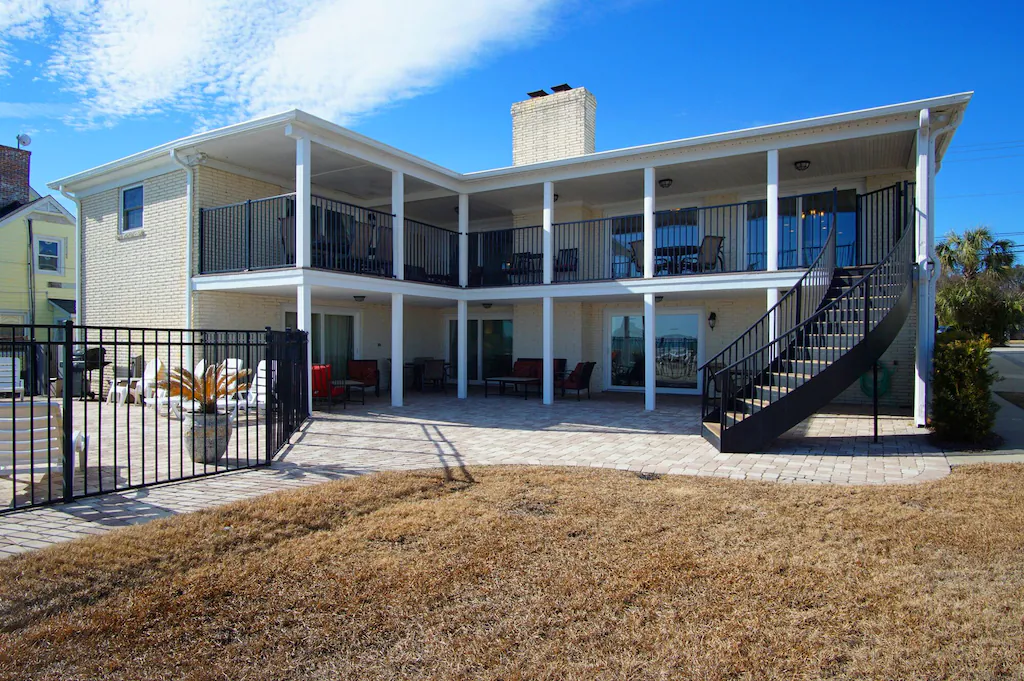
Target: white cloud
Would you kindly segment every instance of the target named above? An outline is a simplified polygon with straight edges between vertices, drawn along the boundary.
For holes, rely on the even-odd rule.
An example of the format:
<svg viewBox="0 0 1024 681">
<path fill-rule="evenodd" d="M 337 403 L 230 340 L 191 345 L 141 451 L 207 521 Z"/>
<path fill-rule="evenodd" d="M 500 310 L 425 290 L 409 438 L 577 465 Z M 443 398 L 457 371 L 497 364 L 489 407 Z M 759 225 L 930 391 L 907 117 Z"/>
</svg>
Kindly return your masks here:
<svg viewBox="0 0 1024 681">
<path fill-rule="evenodd" d="M 475 65 L 492 50 L 515 48 L 546 30 L 555 0 L 268 0 L 66 0 L 2 0 L 0 12 L 0 77 L 13 57 L 12 39 L 36 39 L 56 31 L 53 51 L 44 72 L 77 98 L 70 123 L 105 125 L 126 117 L 172 110 L 185 111 L 204 124 L 223 123 L 290 108 L 300 108 L 342 123 L 435 86 L 455 73 Z"/>
</svg>

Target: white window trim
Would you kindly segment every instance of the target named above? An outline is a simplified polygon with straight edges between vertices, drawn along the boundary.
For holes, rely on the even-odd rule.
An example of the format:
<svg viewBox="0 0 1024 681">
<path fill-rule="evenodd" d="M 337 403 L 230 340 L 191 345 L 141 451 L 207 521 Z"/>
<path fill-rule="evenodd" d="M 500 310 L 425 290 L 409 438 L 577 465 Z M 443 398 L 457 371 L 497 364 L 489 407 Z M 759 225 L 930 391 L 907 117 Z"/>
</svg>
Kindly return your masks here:
<svg viewBox="0 0 1024 681">
<path fill-rule="evenodd" d="M 118 234 L 134 234 L 143 232 L 145 228 L 145 191 L 143 182 L 131 185 L 122 187 L 119 192 L 118 215 Z M 141 209 L 143 212 L 143 226 L 136 228 L 126 229 L 124 217 L 125 210 L 124 203 L 124 194 L 128 191 L 136 189 L 143 189 L 143 203 Z"/>
<path fill-rule="evenodd" d="M 611 326 L 613 316 L 632 316 L 643 317 L 644 312 L 642 306 L 605 308 L 602 330 L 603 359 L 601 363 L 603 368 L 603 382 L 605 391 L 643 393 L 646 388 L 642 386 L 613 386 L 611 378 Z M 706 346 L 706 323 L 707 311 L 706 306 L 672 306 L 662 307 L 659 303 L 656 307 L 656 317 L 662 315 L 689 314 L 698 316 L 698 349 L 697 366 L 700 367 L 705 362 Z M 656 387 L 655 392 L 662 394 L 701 395 L 703 372 L 697 371 L 697 388 L 687 389 Z"/>
<path fill-rule="evenodd" d="M 363 359 L 362 352 L 362 323 L 363 311 L 359 309 L 340 307 L 320 306 L 314 305 L 311 309 L 311 314 L 327 314 L 353 317 L 353 360 Z M 297 315 L 297 305 L 282 305 L 280 317 L 282 330 L 286 328 L 286 313 L 291 312 Z M 322 323 L 320 328 L 321 338 L 321 350 L 324 346 L 323 335 L 326 326 Z M 314 362 L 320 361 L 314 358 Z"/>
<path fill-rule="evenodd" d="M 33 248 L 33 264 L 34 270 L 37 275 L 63 277 L 65 268 L 64 264 L 66 256 L 67 246 L 67 238 L 61 237 L 35 234 L 33 237 L 34 241 Z M 39 260 L 40 256 L 39 245 L 41 241 L 54 242 L 58 244 L 58 271 L 44 270 L 39 267 Z"/>
</svg>

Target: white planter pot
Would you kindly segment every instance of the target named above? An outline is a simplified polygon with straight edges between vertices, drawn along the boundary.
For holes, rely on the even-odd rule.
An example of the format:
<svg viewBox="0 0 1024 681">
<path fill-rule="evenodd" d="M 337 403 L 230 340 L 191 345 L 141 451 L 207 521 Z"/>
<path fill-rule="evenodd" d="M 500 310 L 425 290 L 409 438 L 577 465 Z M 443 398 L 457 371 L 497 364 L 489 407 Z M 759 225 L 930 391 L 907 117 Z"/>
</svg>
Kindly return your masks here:
<svg viewBox="0 0 1024 681">
<path fill-rule="evenodd" d="M 208 464 L 213 464 L 220 460 L 226 453 L 233 430 L 232 420 L 228 415 L 195 413 L 184 417 L 184 426 L 182 432 L 185 447 L 194 462 Z"/>
</svg>

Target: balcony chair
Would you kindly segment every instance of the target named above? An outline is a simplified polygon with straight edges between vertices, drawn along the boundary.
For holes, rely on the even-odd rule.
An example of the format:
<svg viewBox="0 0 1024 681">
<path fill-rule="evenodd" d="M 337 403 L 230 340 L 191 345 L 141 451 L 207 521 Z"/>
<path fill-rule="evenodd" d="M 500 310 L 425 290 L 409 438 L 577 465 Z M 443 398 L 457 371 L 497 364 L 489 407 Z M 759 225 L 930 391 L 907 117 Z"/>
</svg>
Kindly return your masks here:
<svg viewBox="0 0 1024 681">
<path fill-rule="evenodd" d="M 564 397 L 567 390 L 575 390 L 577 393 L 577 400 L 579 401 L 582 390 L 587 390 L 589 400 L 591 397 L 590 384 L 593 371 L 596 366 L 596 362 L 579 362 L 574 369 L 567 377 L 556 379 L 555 384 L 555 388 L 561 390 L 561 396 Z"/>
<path fill-rule="evenodd" d="M 718 270 L 724 272 L 723 249 L 725 238 L 721 236 L 705 236 L 702 241 L 697 254 L 691 258 L 683 261 L 682 266 L 683 272 L 706 272 Z"/>
<path fill-rule="evenodd" d="M 336 399 L 341 399 L 344 408 L 344 402 L 345 388 L 342 386 L 332 386 L 332 369 L 330 364 L 314 364 L 312 367 L 312 396 L 314 400 L 324 400 L 328 401 L 330 412 Z"/>
<path fill-rule="evenodd" d="M 377 360 L 371 359 L 365 360 L 347 360 L 347 372 L 349 380 L 359 381 L 363 384 L 364 388 L 373 388 L 375 391 L 375 396 L 380 398 L 380 373 L 378 367 Z"/>
<path fill-rule="evenodd" d="M 283 262 L 277 263 L 281 265 L 294 265 L 296 262 L 296 236 L 295 232 L 296 226 L 295 216 L 289 217 L 278 218 Z"/>
<path fill-rule="evenodd" d="M 541 273 L 541 268 L 537 263 L 542 261 L 542 255 L 529 252 L 519 252 L 513 254 L 507 274 L 511 277 L 520 277 L 519 284 L 538 283 L 539 279 L 538 275 Z"/>
<path fill-rule="evenodd" d="M 578 280 L 579 274 L 579 248 L 566 248 L 559 250 L 554 265 L 554 277 L 555 281 L 563 280 L 568 281 Z M 566 275 L 560 278 L 559 274 Z"/>
</svg>

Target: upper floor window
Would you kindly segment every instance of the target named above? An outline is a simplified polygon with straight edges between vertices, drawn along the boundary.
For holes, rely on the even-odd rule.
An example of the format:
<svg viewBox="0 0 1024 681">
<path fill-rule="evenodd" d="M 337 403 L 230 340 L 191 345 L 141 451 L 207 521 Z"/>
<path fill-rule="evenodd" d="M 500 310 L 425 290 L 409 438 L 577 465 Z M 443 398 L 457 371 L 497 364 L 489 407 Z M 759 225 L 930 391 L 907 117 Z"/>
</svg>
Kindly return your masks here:
<svg viewBox="0 0 1024 681">
<path fill-rule="evenodd" d="M 141 185 L 135 187 L 124 189 L 122 193 L 121 226 L 121 232 L 143 228 L 143 188 Z"/>
<path fill-rule="evenodd" d="M 55 239 L 43 237 L 37 237 L 35 245 L 36 267 L 37 272 L 48 273 L 61 274 L 63 269 L 63 241 L 60 239 Z"/>
</svg>

